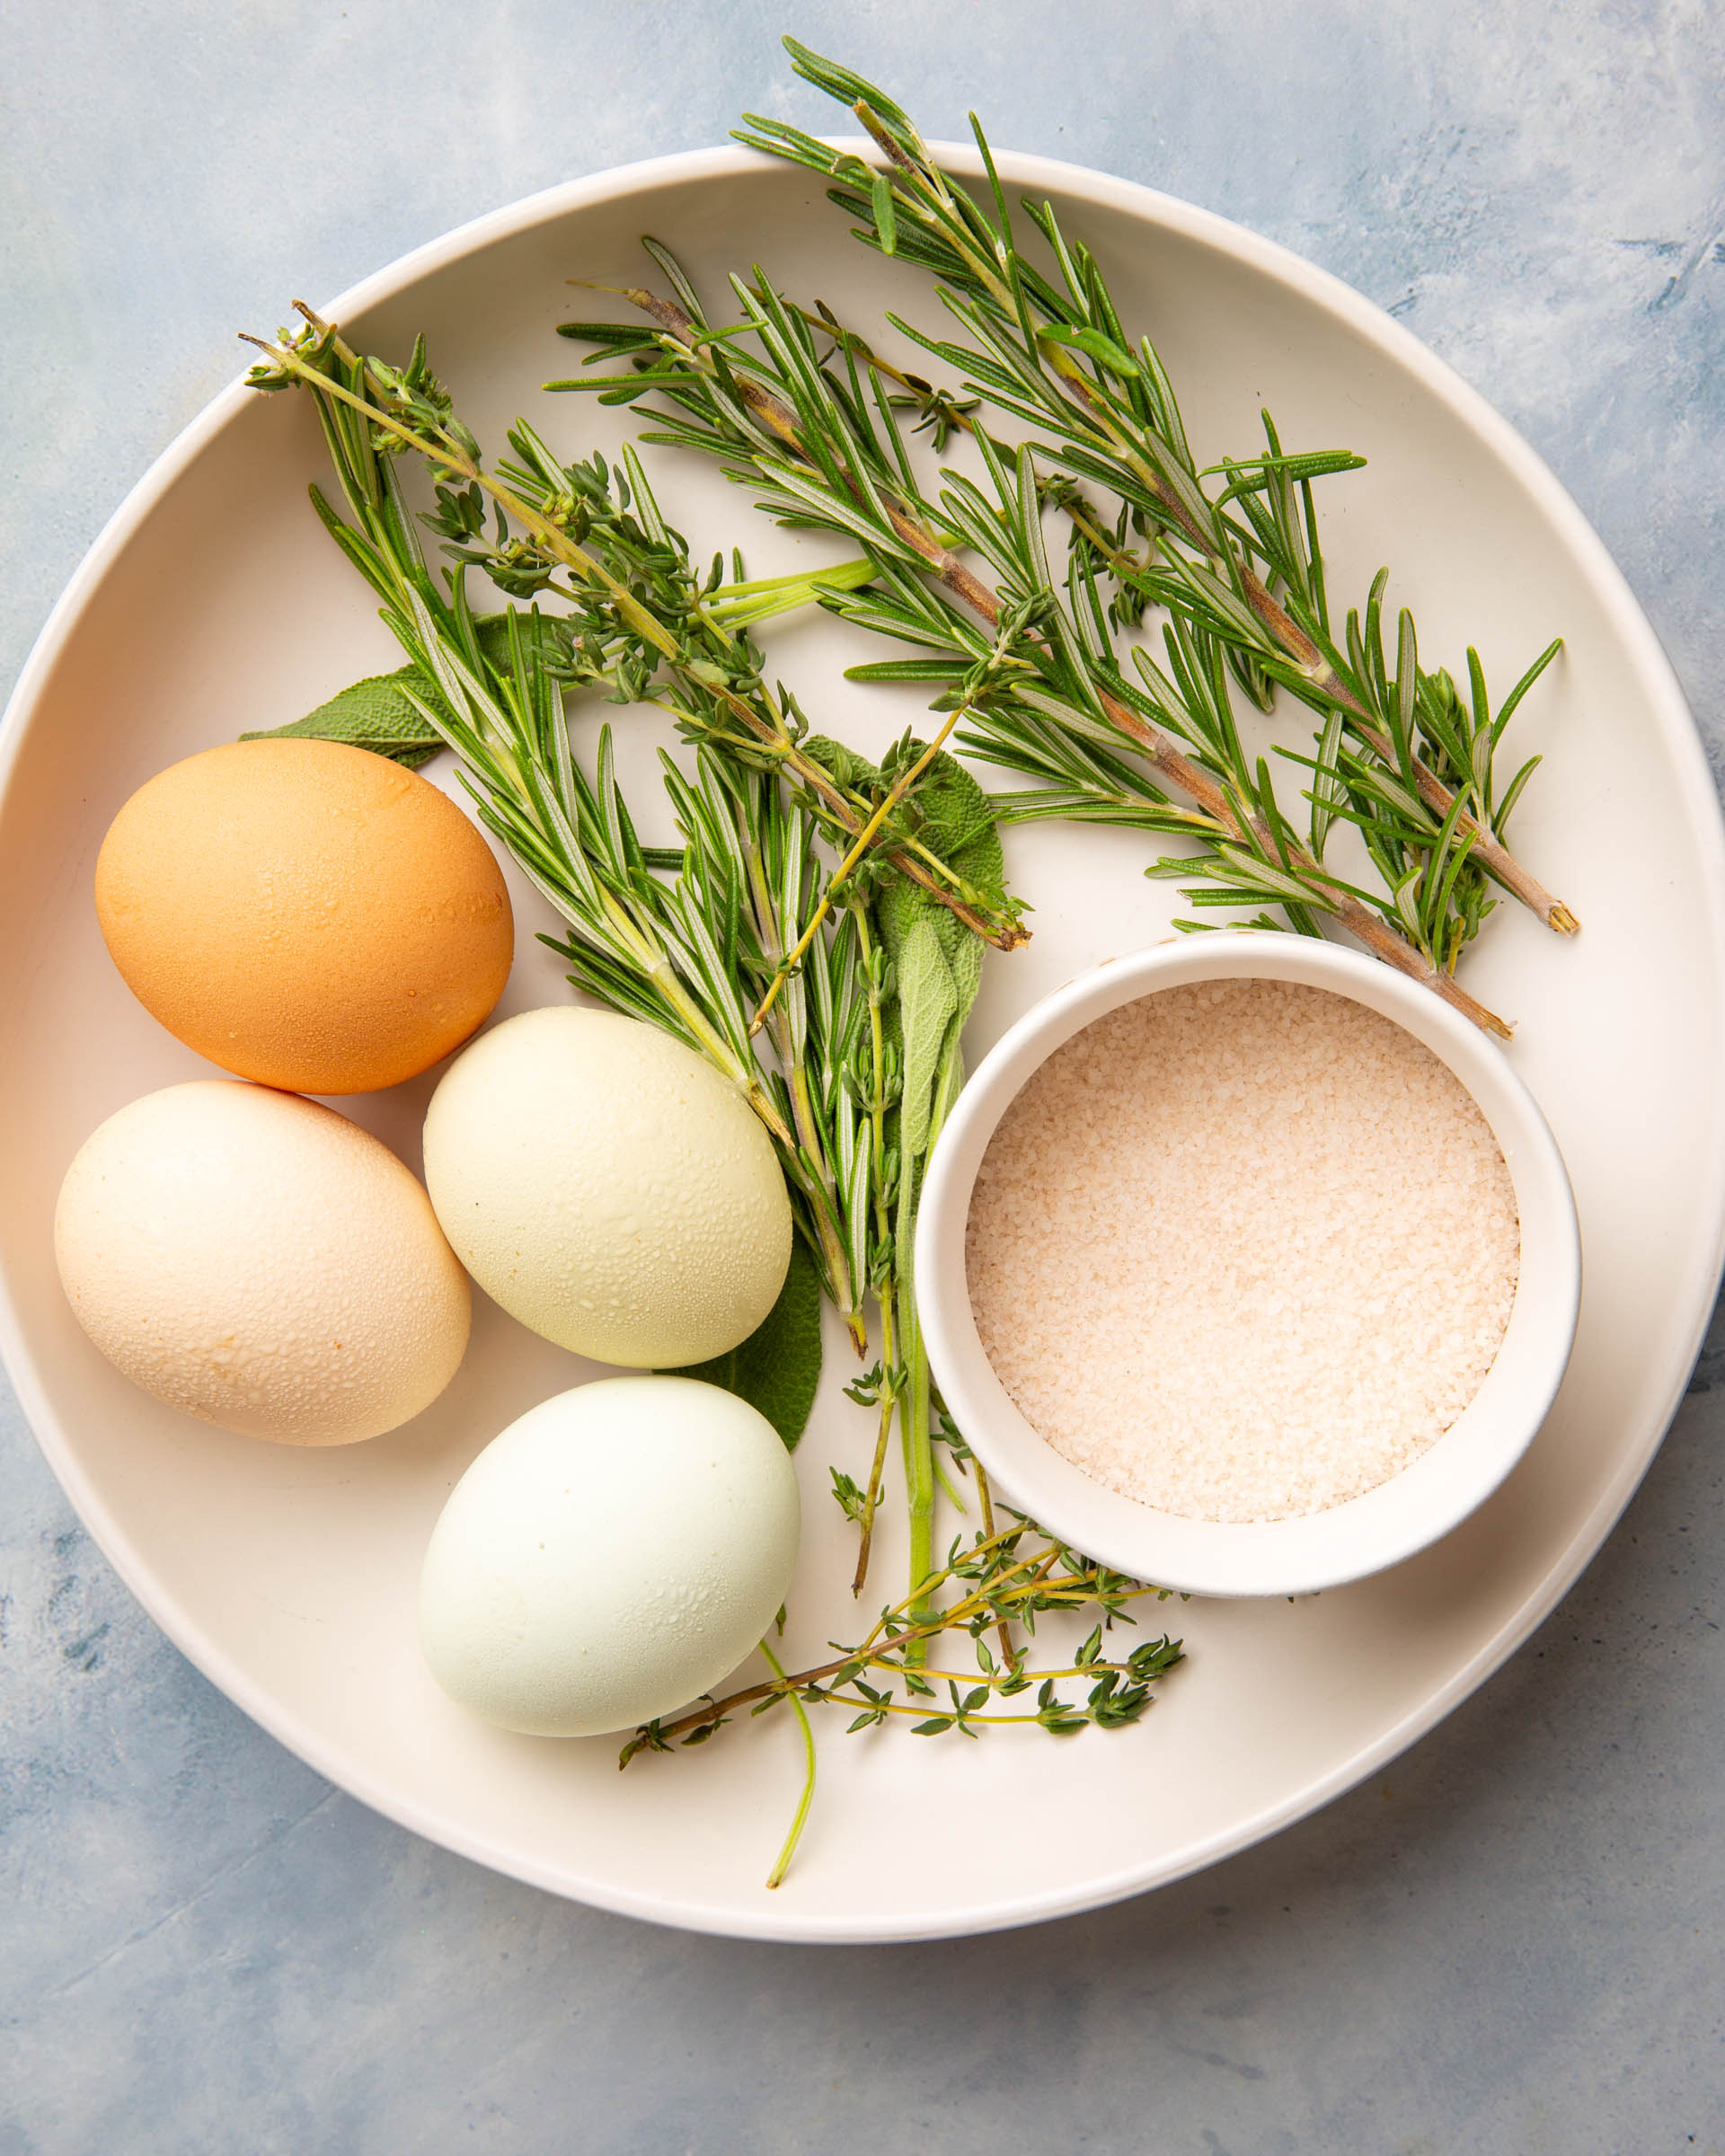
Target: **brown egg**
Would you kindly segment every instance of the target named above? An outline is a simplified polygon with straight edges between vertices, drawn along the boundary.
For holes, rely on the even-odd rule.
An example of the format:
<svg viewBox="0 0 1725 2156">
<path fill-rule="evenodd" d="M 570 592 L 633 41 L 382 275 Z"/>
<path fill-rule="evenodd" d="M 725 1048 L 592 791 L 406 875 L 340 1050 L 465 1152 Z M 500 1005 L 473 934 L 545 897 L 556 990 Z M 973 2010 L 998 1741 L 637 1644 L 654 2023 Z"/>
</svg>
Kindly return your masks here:
<svg viewBox="0 0 1725 2156">
<path fill-rule="evenodd" d="M 288 1091 L 340 1094 L 385 1088 L 425 1070 L 471 1035 L 496 1004 L 511 967 L 512 911 L 498 862 L 469 817 L 424 778 L 377 755 L 343 745 L 304 738 L 234 742 L 192 756 L 157 774 L 126 802 L 107 834 L 96 865 L 95 897 L 102 932 L 120 974 L 148 1011 L 186 1046 L 234 1074 Z"/>
</svg>

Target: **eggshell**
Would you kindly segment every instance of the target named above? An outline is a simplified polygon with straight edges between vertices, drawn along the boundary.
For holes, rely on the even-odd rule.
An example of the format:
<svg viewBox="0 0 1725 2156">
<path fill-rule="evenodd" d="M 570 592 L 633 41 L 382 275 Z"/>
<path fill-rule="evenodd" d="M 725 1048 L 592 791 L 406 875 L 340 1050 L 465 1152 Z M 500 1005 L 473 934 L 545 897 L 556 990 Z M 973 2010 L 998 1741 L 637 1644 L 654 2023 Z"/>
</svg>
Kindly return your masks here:
<svg viewBox="0 0 1725 2156">
<path fill-rule="evenodd" d="M 201 1056 L 245 1077 L 288 1090 L 338 1095 L 389 1086 L 423 1071 L 468 1038 L 498 1002 L 509 971 L 513 944 L 512 912 L 499 865 L 478 830 L 458 807 L 418 774 L 371 752 L 323 740 L 283 739 L 232 743 L 192 756 L 159 773 L 129 799 L 111 826 L 96 864 L 95 898 L 102 935 L 127 985 L 163 1026 Z"/>
<path fill-rule="evenodd" d="M 204 1080 L 156 1091 L 118 1111 L 86 1141 L 66 1175 L 56 1215 L 56 1251 L 62 1280 L 78 1321 L 97 1348 L 133 1383 L 189 1414 L 249 1436 L 303 1445 L 342 1445 L 371 1437 L 411 1419 L 438 1397 L 462 1361 L 469 1330 L 470 1289 L 416 1178 L 384 1144 L 329 1109 L 284 1093 L 232 1082 Z"/>
<path fill-rule="evenodd" d="M 693 1050 L 651 1026 L 615 1014 L 563 1004 L 521 1014 L 489 1030 L 463 1053 L 437 1086 L 424 1127 L 426 1185 L 449 1241 L 484 1290 L 525 1325 L 563 1347 L 603 1362 L 634 1367 L 677 1368 L 725 1353 L 754 1330 L 773 1307 L 789 1266 L 792 1220 L 782 1173 L 764 1127 L 739 1091 Z"/>
<path fill-rule="evenodd" d="M 763 1638 L 783 1601 L 796 1557 L 801 1519 L 796 1479 L 783 1442 L 756 1409 L 718 1388 L 679 1377 L 629 1377 L 599 1381 L 554 1397 L 521 1417 L 483 1450 L 456 1487 L 435 1528 L 420 1575 L 420 1642 L 432 1674 L 454 1700 L 491 1722 L 526 1734 L 575 1737 L 618 1731 L 666 1714 L 716 1686 Z"/>
</svg>

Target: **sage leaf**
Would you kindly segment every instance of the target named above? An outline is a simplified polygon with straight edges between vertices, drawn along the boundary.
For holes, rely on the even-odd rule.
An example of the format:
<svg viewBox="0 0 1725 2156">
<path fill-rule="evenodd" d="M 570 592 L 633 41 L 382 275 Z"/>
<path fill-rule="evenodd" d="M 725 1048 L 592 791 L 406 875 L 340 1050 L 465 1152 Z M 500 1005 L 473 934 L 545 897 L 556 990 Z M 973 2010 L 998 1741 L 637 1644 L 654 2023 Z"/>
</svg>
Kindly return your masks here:
<svg viewBox="0 0 1725 2156">
<path fill-rule="evenodd" d="M 900 872 L 881 872 L 871 907 L 892 963 L 896 986 L 889 1015 L 899 1054 L 902 1080 L 896 1135 L 905 1164 L 898 1198 L 899 1264 L 906 1267 L 924 1158 L 961 1081 L 959 1039 L 979 988 L 982 971 L 982 941 L 933 896 Z M 908 800 L 921 839 L 989 905 L 1004 907 L 1006 902 L 1004 859 L 994 802 L 974 778 L 952 755 L 937 754 Z M 806 743 L 807 753 L 851 791 L 879 795 L 887 784 L 881 773 L 845 743 L 816 736 Z M 904 747 L 907 755 L 919 755 L 924 745 L 912 738 Z"/>
<path fill-rule="evenodd" d="M 897 985 L 896 1020 L 903 1062 L 900 1131 L 911 1196 L 920 1181 L 921 1165 L 960 1079 L 959 1038 L 978 993 L 982 973 L 982 941 L 946 908 L 907 877 L 894 876 L 880 891 L 875 906 L 881 933 L 893 961 Z M 915 791 L 924 841 L 973 888 L 1004 902 L 1004 861 L 993 802 L 969 773 L 944 752 L 936 757 Z"/>
<path fill-rule="evenodd" d="M 425 764 L 443 747 L 443 741 L 410 699 L 406 690 L 440 709 L 443 700 L 430 675 L 410 664 L 392 674 L 369 676 L 353 684 L 300 719 L 282 727 L 242 734 L 241 739 L 303 738 L 331 740 L 372 751 L 412 769 Z"/>
<path fill-rule="evenodd" d="M 806 1427 L 815 1398 L 822 1364 L 821 1313 L 822 1294 L 818 1268 L 804 1242 L 794 1241 L 785 1283 L 766 1318 L 743 1342 L 725 1355 L 667 1374 L 680 1375 L 720 1386 L 755 1407 L 774 1427 L 788 1450 L 794 1450 Z"/>
<path fill-rule="evenodd" d="M 241 739 L 308 738 L 332 740 L 379 754 L 414 770 L 439 753 L 446 743 L 412 701 L 416 697 L 444 716 L 450 716 L 447 701 L 430 673 L 411 662 L 394 672 L 362 678 L 302 718 L 282 727 L 242 734 Z M 554 661 L 569 646 L 569 631 L 554 617 L 522 611 L 518 616 L 520 631 L 534 656 L 543 651 Z M 509 610 L 479 618 L 474 624 L 482 656 L 496 670 L 506 671 L 509 665 Z"/>
<path fill-rule="evenodd" d="M 960 1011 L 960 989 L 932 914 L 940 909 L 932 905 L 913 909 L 893 951 L 898 982 L 898 1019 L 903 1050 L 900 1140 L 907 1159 L 919 1162 L 928 1145 L 934 1090 L 954 1020 Z"/>
</svg>

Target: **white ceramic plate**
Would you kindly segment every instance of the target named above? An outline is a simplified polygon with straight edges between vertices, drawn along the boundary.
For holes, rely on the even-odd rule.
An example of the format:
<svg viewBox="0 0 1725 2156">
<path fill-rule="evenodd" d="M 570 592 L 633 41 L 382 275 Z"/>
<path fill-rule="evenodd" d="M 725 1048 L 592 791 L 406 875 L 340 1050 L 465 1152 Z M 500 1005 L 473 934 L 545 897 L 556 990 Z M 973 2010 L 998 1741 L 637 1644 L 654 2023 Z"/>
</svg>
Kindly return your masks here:
<svg viewBox="0 0 1725 2156">
<path fill-rule="evenodd" d="M 144 778 L 190 751 L 292 718 L 396 653 L 305 501 L 323 461 L 309 405 L 230 390 L 174 445 L 120 510 L 54 613 L 6 721 L 0 817 L 0 1336 L 26 1411 L 81 1515 L 140 1600 L 200 1669 L 318 1771 L 402 1823 L 502 1871 L 618 1911 L 714 1931 L 812 1941 L 911 1939 L 982 1931 L 1096 1905 L 1189 1872 L 1313 1810 L 1431 1727 L 1529 1634 L 1594 1553 L 1644 1471 L 1680 1395 L 1719 1280 L 1725 1183 L 1719 1088 L 1725 863 L 1713 790 L 1681 695 L 1643 616 L 1577 508 L 1514 432 L 1403 331 L 1338 283 L 1261 239 L 1139 188 L 1042 160 L 1005 158 L 1008 185 L 1050 194 L 1101 258 L 1129 321 L 1156 335 L 1203 453 L 1248 444 L 1267 400 L 1290 444 L 1355 447 L 1371 468 L 1326 486 L 1331 590 L 1358 595 L 1383 558 L 1421 622 L 1423 656 L 1457 666 L 1471 638 L 1499 690 L 1559 631 L 1568 652 L 1516 723 L 1523 747 L 1551 752 L 1517 820 L 1517 847 L 1587 924 L 1570 946 L 1504 908 L 1470 967 L 1473 991 L 1520 1024 L 1512 1055 L 1564 1147 L 1578 1197 L 1588 1278 L 1570 1379 L 1528 1457 L 1482 1513 L 1420 1559 L 1356 1586 L 1298 1603 L 1167 1605 L 1191 1653 L 1141 1727 L 1063 1743 L 1009 1731 L 978 1744 L 824 1728 L 817 1808 L 792 1879 L 774 1895 L 762 1886 L 795 1789 L 795 1732 L 783 1715 L 617 1774 L 615 1745 L 518 1739 L 473 1725 L 436 1692 L 415 1649 L 413 1583 L 432 1519 L 465 1462 L 507 1420 L 588 1369 L 482 1307 L 468 1362 L 444 1401 L 412 1427 L 359 1448 L 310 1454 L 246 1442 L 181 1419 L 129 1388 L 88 1346 L 58 1290 L 49 1229 L 63 1167 L 101 1118 L 145 1091 L 206 1071 L 131 1001 L 104 956 L 90 901 L 93 860 L 111 815 Z M 378 349 L 402 349 L 419 327 L 484 439 L 520 410 L 570 447 L 616 438 L 594 402 L 538 393 L 572 358 L 553 325 L 585 306 L 563 279 L 639 280 L 643 230 L 671 243 L 710 291 L 730 265 L 759 260 L 786 286 L 871 320 L 886 305 L 938 320 L 927 287 L 850 243 L 811 176 L 725 150 L 658 162 L 558 190 L 474 225 L 367 282 L 333 309 Z M 972 1030 L 978 1053 L 1037 997 L 1092 963 L 1155 940 L 1180 903 L 1128 835 L 1040 828 L 1013 835 L 1011 869 L 1037 909 L 1030 949 L 991 965 Z M 792 1601 L 793 1656 L 851 1630 L 849 1533 L 824 1492 L 830 1460 L 861 1471 L 869 1419 L 842 1399 L 837 1342 L 827 1387 L 799 1458 L 810 1525 Z M 781 634 L 774 657 L 825 727 L 879 744 L 915 716 L 916 700 L 837 681 L 858 641 L 823 619 Z M 742 540 L 758 573 L 799 557 L 708 470 L 659 461 L 674 519 L 707 544 Z M 518 886 L 522 939 L 506 1012 L 568 993 L 531 930 L 544 917 Z M 341 1104 L 412 1159 L 430 1077 L 396 1093 Z M 632 782 L 648 788 L 650 740 L 629 720 Z M 885 1589 L 902 1568 L 889 1542 L 875 1577 Z"/>
</svg>

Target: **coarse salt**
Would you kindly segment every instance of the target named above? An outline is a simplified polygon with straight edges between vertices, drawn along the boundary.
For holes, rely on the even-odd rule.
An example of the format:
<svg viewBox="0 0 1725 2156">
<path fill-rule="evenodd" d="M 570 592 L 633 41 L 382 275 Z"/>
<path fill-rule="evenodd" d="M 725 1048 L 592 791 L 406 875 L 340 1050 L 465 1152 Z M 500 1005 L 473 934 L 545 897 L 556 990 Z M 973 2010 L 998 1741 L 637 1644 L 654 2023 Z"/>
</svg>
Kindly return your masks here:
<svg viewBox="0 0 1725 2156">
<path fill-rule="evenodd" d="M 1422 1043 L 1381 1014 L 1328 991 L 1270 980 L 1225 980 L 1164 990 L 1097 1020 L 1048 1058 L 1006 1109 L 979 1169 L 967 1226 L 968 1285 L 984 1350 L 1020 1411 L 1055 1449 L 1101 1483 L 1170 1513 L 1222 1522 L 1282 1520 L 1325 1510 L 1372 1489 L 1410 1464 L 1454 1423 L 1477 1391 L 1501 1344 L 1518 1279 L 1520 1224 L 1508 1166 L 1483 1116 L 1460 1082 Z"/>
</svg>

